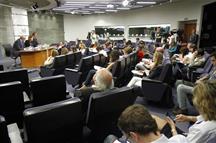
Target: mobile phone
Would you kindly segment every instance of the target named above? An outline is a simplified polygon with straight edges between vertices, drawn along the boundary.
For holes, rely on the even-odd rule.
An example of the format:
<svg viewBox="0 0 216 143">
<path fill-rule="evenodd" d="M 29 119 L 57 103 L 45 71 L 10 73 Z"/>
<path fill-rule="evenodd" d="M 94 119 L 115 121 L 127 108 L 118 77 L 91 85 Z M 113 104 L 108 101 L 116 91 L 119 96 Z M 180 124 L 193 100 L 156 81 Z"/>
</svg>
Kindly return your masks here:
<svg viewBox="0 0 216 143">
<path fill-rule="evenodd" d="M 168 112 L 167 111 L 166 116 L 167 116 L 171 119 L 172 119 L 175 124 L 175 115 L 172 114 Z"/>
</svg>

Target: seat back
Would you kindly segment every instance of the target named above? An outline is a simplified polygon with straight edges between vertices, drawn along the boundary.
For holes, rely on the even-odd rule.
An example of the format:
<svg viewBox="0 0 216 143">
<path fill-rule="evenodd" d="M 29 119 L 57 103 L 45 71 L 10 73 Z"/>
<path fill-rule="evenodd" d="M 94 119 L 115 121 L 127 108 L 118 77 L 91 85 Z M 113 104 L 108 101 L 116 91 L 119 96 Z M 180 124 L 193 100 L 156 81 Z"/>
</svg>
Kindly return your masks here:
<svg viewBox="0 0 216 143">
<path fill-rule="evenodd" d="M 38 106 L 47 104 L 59 101 L 66 99 L 66 87 L 65 76 L 63 75 L 56 75 L 58 76 L 47 77 L 39 79 L 35 79 L 30 82 L 31 89 L 33 101 L 34 106 Z"/>
<path fill-rule="evenodd" d="M 73 143 L 71 142 L 77 143 L 81 143 L 82 137 L 82 130 L 81 101 L 77 98 L 73 98 L 75 99 L 70 99 L 63 101 L 50 104 L 42 106 L 31 108 L 28 109 L 24 111 L 24 136 L 28 142 L 29 143 Z"/>
<path fill-rule="evenodd" d="M 30 96 L 29 80 L 28 75 L 27 69 L 15 69 L 17 70 L 7 71 L 0 71 L 0 83 L 3 83 L 15 81 L 19 81 L 23 84 L 22 85 L 21 89 L 24 91 Z"/>
<path fill-rule="evenodd" d="M 94 56 L 93 54 L 93 63 L 94 65 L 98 65 L 99 67 L 100 63 L 100 55 L 99 54 L 95 54 Z"/>
<path fill-rule="evenodd" d="M 172 74 L 172 65 L 168 63 L 169 64 L 164 65 L 162 71 L 160 75 L 159 80 L 165 83 L 170 83 L 171 82 Z"/>
<path fill-rule="evenodd" d="M 108 58 L 101 54 L 100 55 L 100 66 L 103 67 L 108 63 Z"/>
<path fill-rule="evenodd" d="M 0 142 L 3 143 L 11 143 L 8 133 L 7 126 L 5 119 L 3 116 L 0 116 Z"/>
<path fill-rule="evenodd" d="M 60 55 L 58 57 L 57 55 L 54 59 L 53 66 L 53 68 L 61 68 L 66 66 L 66 56 L 64 55 Z"/>
<path fill-rule="evenodd" d="M 205 73 L 209 73 L 211 69 L 213 66 L 213 64 L 211 62 L 211 58 L 207 58 L 207 60 L 204 65 L 203 70 L 204 68 L 203 72 Z"/>
<path fill-rule="evenodd" d="M 3 65 L 0 65 L 0 71 L 3 71 L 4 69 Z"/>
<path fill-rule="evenodd" d="M 82 59 L 82 53 L 81 52 L 77 52 L 73 54 L 75 54 L 75 65 L 79 64 L 81 59 Z"/>
<path fill-rule="evenodd" d="M 96 139 L 99 142 L 103 141 L 105 138 L 109 133 L 114 133 L 116 130 L 118 133 L 117 122 L 118 118 L 124 109 L 129 106 L 133 104 L 136 98 L 136 94 L 133 89 L 134 88 L 125 87 L 121 87 L 123 88 L 118 88 L 102 92 L 93 93 L 90 97 L 89 102 L 87 113 L 86 123 L 88 127 L 92 130 L 92 134 L 94 134 L 97 136 L 92 138 L 99 138 L 99 141 Z"/>
<path fill-rule="evenodd" d="M 66 59 L 67 63 L 66 61 L 67 65 L 66 63 L 67 67 L 71 67 L 73 68 L 75 65 L 75 54 L 73 53 L 68 54 L 66 55 Z"/>
<path fill-rule="evenodd" d="M 24 109 L 24 102 L 22 90 L 22 86 L 21 82 L 17 81 L 13 82 L 12 82 L 1 84 L 0 85 L 0 115 L 2 115 L 6 118 L 7 124 L 14 123 L 14 122 L 18 123 L 19 127 L 23 126 L 22 125 L 22 113 Z"/>
<path fill-rule="evenodd" d="M 5 51 L 5 55 L 8 57 L 9 57 L 13 54 L 11 53 L 12 51 L 12 45 L 10 44 L 3 44 L 2 47 L 3 47 Z"/>
<path fill-rule="evenodd" d="M 82 73 L 86 73 L 87 71 L 87 74 L 89 70 L 93 69 L 94 64 L 93 63 L 93 57 L 91 56 L 87 56 L 89 57 L 85 57 L 81 59 L 79 66 L 79 71 L 84 72 Z"/>
</svg>

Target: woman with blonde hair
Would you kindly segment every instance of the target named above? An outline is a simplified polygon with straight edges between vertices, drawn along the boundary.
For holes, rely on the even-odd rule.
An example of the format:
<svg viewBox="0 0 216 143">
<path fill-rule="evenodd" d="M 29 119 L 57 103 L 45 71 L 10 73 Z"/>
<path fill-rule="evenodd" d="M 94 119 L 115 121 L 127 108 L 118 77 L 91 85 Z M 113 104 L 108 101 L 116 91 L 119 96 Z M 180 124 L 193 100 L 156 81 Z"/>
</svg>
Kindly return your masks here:
<svg viewBox="0 0 216 143">
<path fill-rule="evenodd" d="M 65 47 L 64 47 L 62 48 L 61 49 L 61 55 L 65 55 L 68 54 L 69 50 Z"/>
<path fill-rule="evenodd" d="M 47 66 L 52 64 L 54 60 L 55 57 L 59 55 L 59 54 L 57 50 L 53 50 L 51 54 L 51 57 L 50 55 L 44 63 L 44 66 Z"/>
<path fill-rule="evenodd" d="M 143 67 L 136 67 L 142 69 L 142 73 L 146 73 L 144 74 L 148 77 L 146 78 L 153 79 L 158 79 L 162 70 L 162 68 L 163 54 L 160 52 L 156 51 L 154 54 L 153 58 L 153 62 L 145 62 L 145 66 L 144 64 Z M 142 79 L 141 77 L 134 76 L 128 84 L 127 86 L 129 87 L 134 86 L 134 85 L 139 86 L 141 87 L 141 83 Z"/>
<path fill-rule="evenodd" d="M 189 131 L 186 137 L 189 142 L 192 143 L 204 143 L 215 140 L 216 138 L 216 80 L 207 80 L 209 81 L 200 82 L 196 85 L 193 91 L 193 103 L 198 111 L 200 115 L 198 116 L 188 116 L 181 114 L 177 115 L 175 121 L 180 122 L 195 122 L 189 129 Z M 170 125 L 173 136 L 177 134 L 175 124 L 172 120 L 168 118 L 167 120 L 169 125 Z"/>
</svg>

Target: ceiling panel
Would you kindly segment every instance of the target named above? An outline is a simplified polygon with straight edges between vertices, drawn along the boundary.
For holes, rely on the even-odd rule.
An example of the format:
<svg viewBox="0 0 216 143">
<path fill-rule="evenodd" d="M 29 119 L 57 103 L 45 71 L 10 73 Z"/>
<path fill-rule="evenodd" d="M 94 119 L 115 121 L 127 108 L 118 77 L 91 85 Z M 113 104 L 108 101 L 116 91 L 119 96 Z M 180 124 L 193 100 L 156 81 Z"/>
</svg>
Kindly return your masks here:
<svg viewBox="0 0 216 143">
<path fill-rule="evenodd" d="M 61 6 L 52 9 L 55 11 L 66 13 L 77 14 L 92 14 L 105 13 L 122 11 L 140 8 L 147 7 L 153 5 L 161 4 L 166 2 L 170 2 L 170 0 L 60 0 L 61 4 Z"/>
</svg>

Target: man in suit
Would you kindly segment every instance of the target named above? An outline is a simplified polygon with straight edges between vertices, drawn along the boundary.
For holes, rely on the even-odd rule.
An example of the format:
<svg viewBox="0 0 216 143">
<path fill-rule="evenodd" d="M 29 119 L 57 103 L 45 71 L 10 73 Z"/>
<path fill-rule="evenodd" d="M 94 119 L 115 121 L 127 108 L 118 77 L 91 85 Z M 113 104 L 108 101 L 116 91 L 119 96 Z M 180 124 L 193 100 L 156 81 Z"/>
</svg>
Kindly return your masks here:
<svg viewBox="0 0 216 143">
<path fill-rule="evenodd" d="M 20 36 L 20 38 L 15 41 L 13 45 L 13 49 L 12 52 L 13 56 L 17 57 L 21 55 L 20 54 L 19 51 L 23 49 L 24 49 L 25 45 L 24 46 L 25 37 L 24 36 Z"/>
<path fill-rule="evenodd" d="M 90 87 L 86 87 L 79 89 L 81 90 L 76 90 L 74 94 L 75 97 L 79 97 L 82 101 L 83 107 L 83 111 L 86 112 L 88 105 L 89 97 L 90 97 L 92 93 L 105 91 L 108 90 L 112 89 L 114 86 L 113 78 L 111 73 L 106 69 L 102 69 L 98 70 L 95 74 L 93 78 L 94 84 Z"/>
</svg>

